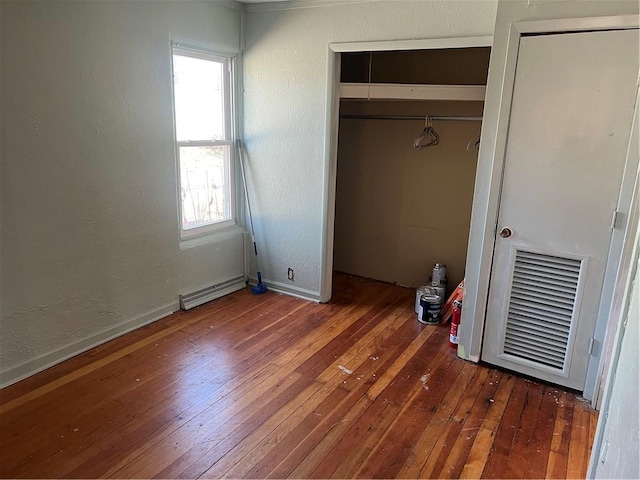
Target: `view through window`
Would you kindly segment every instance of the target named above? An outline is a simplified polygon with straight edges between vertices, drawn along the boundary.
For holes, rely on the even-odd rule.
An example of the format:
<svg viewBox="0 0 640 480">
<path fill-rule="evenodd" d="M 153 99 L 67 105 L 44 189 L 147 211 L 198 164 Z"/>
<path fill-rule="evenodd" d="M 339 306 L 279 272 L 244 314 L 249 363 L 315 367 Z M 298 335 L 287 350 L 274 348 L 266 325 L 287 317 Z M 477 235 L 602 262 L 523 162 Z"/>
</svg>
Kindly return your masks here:
<svg viewBox="0 0 640 480">
<path fill-rule="evenodd" d="M 232 158 L 233 153 L 231 91 L 231 59 L 200 51 L 174 47 L 173 53 L 174 104 L 176 137 L 179 168 L 179 196 L 182 237 L 203 233 L 217 227 L 233 223 Z"/>
</svg>

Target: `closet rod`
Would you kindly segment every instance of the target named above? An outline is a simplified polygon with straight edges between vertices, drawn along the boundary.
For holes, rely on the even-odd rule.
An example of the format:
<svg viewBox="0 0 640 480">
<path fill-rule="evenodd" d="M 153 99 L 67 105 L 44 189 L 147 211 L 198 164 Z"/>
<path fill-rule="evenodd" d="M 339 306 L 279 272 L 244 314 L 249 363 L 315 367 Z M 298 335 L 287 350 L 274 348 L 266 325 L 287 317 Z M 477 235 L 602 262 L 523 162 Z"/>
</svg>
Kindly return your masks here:
<svg viewBox="0 0 640 480">
<path fill-rule="evenodd" d="M 339 118 L 352 119 L 361 119 L 384 120 L 420 120 L 424 121 L 427 117 L 427 116 L 399 115 L 381 115 L 349 114 L 341 114 Z M 432 121 L 482 121 L 482 117 L 466 116 L 429 116 Z"/>
</svg>

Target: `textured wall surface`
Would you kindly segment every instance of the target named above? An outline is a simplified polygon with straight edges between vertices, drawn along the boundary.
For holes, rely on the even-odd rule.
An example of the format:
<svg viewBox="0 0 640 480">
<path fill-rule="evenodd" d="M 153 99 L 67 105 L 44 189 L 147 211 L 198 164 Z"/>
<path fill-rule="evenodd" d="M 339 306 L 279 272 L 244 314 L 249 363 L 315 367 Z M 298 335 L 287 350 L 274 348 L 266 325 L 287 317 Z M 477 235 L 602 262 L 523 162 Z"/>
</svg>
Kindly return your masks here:
<svg viewBox="0 0 640 480">
<path fill-rule="evenodd" d="M 178 293 L 243 274 L 242 230 L 223 233 L 203 245 L 180 249 L 179 239 L 171 98 L 170 43 L 172 38 L 226 51 L 239 50 L 240 11 L 206 2 L 58 2 L 2 1 L 1 27 L 2 227 L 1 371 L 5 371 L 142 316 L 152 316 L 176 304 Z"/>
<path fill-rule="evenodd" d="M 629 307 L 624 322 L 626 326 L 620 349 L 619 356 L 613 375 L 609 407 L 607 412 L 602 412 L 601 417 L 606 414 L 606 419 L 601 418 L 600 422 L 607 420 L 602 435 L 603 443 L 600 451 L 596 453 L 594 478 L 640 478 L 640 416 L 639 412 L 640 384 L 638 372 L 640 361 L 638 350 L 638 340 L 640 336 L 640 276 L 640 265 L 637 265 L 631 285 Z M 634 260 L 638 264 L 638 253 Z"/>
<path fill-rule="evenodd" d="M 385 40 L 442 38 L 491 34 L 495 19 L 496 1 L 468 1 L 432 0 L 426 1 L 378 1 L 281 11 L 251 11 L 247 12 L 244 63 L 245 140 L 248 150 L 248 174 L 253 185 L 259 185 L 252 205 L 258 239 L 262 246 L 260 268 L 266 278 L 320 295 L 323 229 L 324 184 L 329 181 L 323 177 L 328 156 L 327 148 L 326 115 L 328 80 L 329 43 Z M 287 280 L 287 266 L 295 269 L 294 283 Z"/>
</svg>

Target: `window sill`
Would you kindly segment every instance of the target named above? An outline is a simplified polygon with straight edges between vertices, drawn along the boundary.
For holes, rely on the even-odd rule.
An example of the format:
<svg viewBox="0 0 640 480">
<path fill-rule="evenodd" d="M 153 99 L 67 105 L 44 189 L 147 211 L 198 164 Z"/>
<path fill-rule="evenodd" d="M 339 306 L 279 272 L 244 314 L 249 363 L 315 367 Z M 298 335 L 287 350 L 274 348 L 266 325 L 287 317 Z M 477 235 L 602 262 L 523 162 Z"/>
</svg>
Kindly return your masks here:
<svg viewBox="0 0 640 480">
<path fill-rule="evenodd" d="M 180 250 L 186 250 L 191 248 L 214 244 L 220 241 L 244 234 L 245 232 L 244 228 L 237 224 L 234 224 L 211 231 L 203 232 L 202 234 L 180 239 Z"/>
</svg>

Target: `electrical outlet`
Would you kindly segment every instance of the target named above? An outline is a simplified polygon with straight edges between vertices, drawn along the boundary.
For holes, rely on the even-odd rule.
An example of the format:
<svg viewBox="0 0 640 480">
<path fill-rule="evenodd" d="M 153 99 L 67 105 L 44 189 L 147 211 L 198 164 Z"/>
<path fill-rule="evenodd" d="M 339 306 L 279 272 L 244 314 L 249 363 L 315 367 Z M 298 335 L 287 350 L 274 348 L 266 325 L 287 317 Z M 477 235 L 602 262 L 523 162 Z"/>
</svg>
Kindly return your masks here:
<svg viewBox="0 0 640 480">
<path fill-rule="evenodd" d="M 293 269 L 289 267 L 287 273 L 288 280 L 293 281 L 294 281 L 294 271 Z"/>
</svg>

